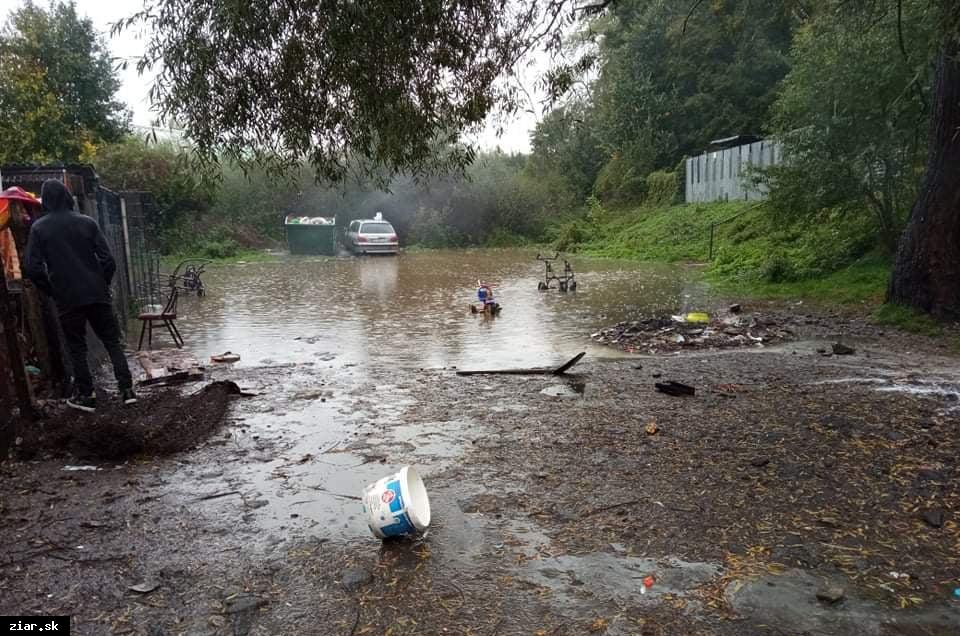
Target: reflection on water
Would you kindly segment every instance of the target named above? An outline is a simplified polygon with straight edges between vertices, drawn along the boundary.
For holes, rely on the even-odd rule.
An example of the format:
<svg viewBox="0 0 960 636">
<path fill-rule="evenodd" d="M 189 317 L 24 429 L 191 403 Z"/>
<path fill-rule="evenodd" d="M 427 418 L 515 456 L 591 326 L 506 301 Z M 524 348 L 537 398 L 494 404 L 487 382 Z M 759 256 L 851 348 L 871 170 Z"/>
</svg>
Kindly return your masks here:
<svg viewBox="0 0 960 636">
<path fill-rule="evenodd" d="M 579 286 L 575 293 L 537 292 L 544 268 L 532 252 L 521 250 L 473 250 L 412 253 L 394 257 L 328 259 L 307 257 L 280 257 L 274 261 L 209 267 L 204 278 L 208 292 L 204 298 L 182 298 L 180 325 L 189 349 L 201 358 L 229 350 L 242 355 L 241 365 L 315 362 L 332 366 L 373 363 L 421 367 L 487 367 L 552 363 L 591 347 L 589 333 L 620 320 L 703 309 L 712 306 L 705 286 L 693 282 L 683 267 L 572 258 Z M 492 283 L 504 311 L 497 318 L 470 315 L 478 277 Z"/>
</svg>

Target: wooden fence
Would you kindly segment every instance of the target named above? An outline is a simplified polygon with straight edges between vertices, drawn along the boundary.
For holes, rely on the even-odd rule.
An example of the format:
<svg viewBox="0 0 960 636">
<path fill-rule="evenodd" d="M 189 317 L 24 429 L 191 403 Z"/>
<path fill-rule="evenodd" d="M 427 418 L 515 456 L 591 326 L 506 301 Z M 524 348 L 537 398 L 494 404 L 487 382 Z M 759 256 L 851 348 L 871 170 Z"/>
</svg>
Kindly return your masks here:
<svg viewBox="0 0 960 636">
<path fill-rule="evenodd" d="M 64 181 L 76 198 L 79 211 L 96 219 L 101 227 L 117 262 L 117 273 L 113 282 L 114 305 L 122 325 L 141 305 L 155 303 L 159 288 L 158 253 L 149 238 L 155 234 L 149 226 L 152 197 L 143 192 L 115 193 L 100 186 L 95 172 L 88 165 L 57 168 L 18 166 L 0 168 L 1 187 L 19 186 L 37 194 L 44 180 L 53 178 Z M 27 281 L 8 279 L 5 272 L 0 288 L 0 460 L 5 458 L 14 415 L 28 416 L 35 411 L 35 393 L 51 398 L 62 398 L 70 391 L 72 371 L 64 348 L 54 303 Z M 22 264 L 30 226 L 19 219 L 11 225 L 18 257 Z M 91 352 L 103 354 L 98 342 L 91 341 Z"/>
</svg>

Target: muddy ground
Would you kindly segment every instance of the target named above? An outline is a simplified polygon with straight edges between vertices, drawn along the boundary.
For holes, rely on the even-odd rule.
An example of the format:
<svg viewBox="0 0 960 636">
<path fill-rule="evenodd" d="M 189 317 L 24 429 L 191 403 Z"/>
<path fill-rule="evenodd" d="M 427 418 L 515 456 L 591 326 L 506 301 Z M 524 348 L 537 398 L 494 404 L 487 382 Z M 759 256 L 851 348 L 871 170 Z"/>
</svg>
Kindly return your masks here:
<svg viewBox="0 0 960 636">
<path fill-rule="evenodd" d="M 773 348 L 603 360 L 593 351 L 569 378 L 489 376 L 458 378 L 451 369 L 360 368 L 317 363 L 215 371 L 260 396 L 231 401 L 226 420 L 194 449 L 165 457 L 138 454 L 121 463 L 82 460 L 61 451 L 0 463 L 0 614 L 71 614 L 77 634 L 584 634 L 960 634 L 960 496 L 957 459 L 960 448 L 960 372 L 955 355 L 937 342 L 812 318 L 800 341 Z M 426 538 L 381 544 L 367 532 L 356 497 L 363 485 L 407 463 L 419 467 L 427 483 L 435 519 Z M 853 356 L 823 356 L 837 328 L 857 351 Z M 669 397 L 653 387 L 664 379 L 697 387 L 693 397 Z M 180 390 L 197 403 L 197 385 Z M 646 576 L 655 584 L 641 594 Z"/>
</svg>

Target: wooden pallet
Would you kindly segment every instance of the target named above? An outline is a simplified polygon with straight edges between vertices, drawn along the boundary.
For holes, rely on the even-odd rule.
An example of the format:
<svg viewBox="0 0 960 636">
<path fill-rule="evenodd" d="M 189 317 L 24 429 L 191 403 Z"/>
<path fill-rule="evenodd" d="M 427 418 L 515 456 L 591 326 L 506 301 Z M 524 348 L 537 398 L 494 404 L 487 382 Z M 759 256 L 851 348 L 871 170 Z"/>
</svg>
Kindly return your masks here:
<svg viewBox="0 0 960 636">
<path fill-rule="evenodd" d="M 170 384 L 202 380 L 205 376 L 205 367 L 200 361 L 184 349 L 160 349 L 162 350 L 139 351 L 134 355 L 142 370 L 138 385 L 143 386 Z"/>
</svg>

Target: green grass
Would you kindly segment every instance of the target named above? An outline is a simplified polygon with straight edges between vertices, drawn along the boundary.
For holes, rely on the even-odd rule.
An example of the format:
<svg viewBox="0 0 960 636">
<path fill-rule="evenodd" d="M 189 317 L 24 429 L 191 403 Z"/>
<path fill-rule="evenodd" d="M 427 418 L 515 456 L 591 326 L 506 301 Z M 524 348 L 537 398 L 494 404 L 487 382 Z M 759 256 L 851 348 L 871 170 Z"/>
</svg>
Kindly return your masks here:
<svg viewBox="0 0 960 636">
<path fill-rule="evenodd" d="M 188 251 L 180 253 L 162 256 L 161 263 L 164 267 L 172 270 L 180 261 L 188 259 L 206 259 L 218 264 L 228 264 L 240 262 L 260 262 L 272 260 L 275 256 L 263 250 L 258 250 L 241 248 L 231 255 L 215 257 L 211 256 L 208 252 L 198 251 Z"/>
<path fill-rule="evenodd" d="M 826 210 L 812 217 L 790 219 L 777 215 L 763 202 L 733 202 L 619 209 L 606 209 L 594 202 L 585 213 L 558 222 L 550 231 L 557 247 L 591 256 L 665 262 L 689 261 L 708 263 L 704 276 L 719 289 L 747 297 L 777 299 L 806 299 L 841 305 L 879 305 L 882 301 L 890 266 L 889 259 L 874 255 L 877 235 L 872 217 L 862 211 Z"/>
<path fill-rule="evenodd" d="M 883 304 L 872 313 L 872 319 L 878 324 L 891 326 L 906 331 L 932 337 L 943 336 L 945 327 L 935 319 L 906 306 L 891 304 Z M 954 345 L 955 349 L 960 343 L 955 341 Z"/>
<path fill-rule="evenodd" d="M 754 278 L 730 278 L 719 272 L 708 272 L 708 278 L 719 291 L 760 299 L 800 299 L 835 305 L 866 305 L 875 306 L 882 303 L 890 270 L 890 263 L 885 259 L 874 257 L 863 259 L 847 267 L 820 277 L 780 282 L 770 282 Z"/>
<path fill-rule="evenodd" d="M 576 251 L 591 256 L 662 262 L 691 261 L 706 261 L 708 257 L 710 225 L 740 214 L 755 214 L 756 205 L 736 202 L 699 205 L 683 205 L 660 208 L 640 208 L 616 210 L 598 210 L 585 219 L 569 221 L 557 233 L 567 232 L 574 239 Z M 719 247 L 720 232 L 715 237 L 715 246 Z"/>
</svg>

